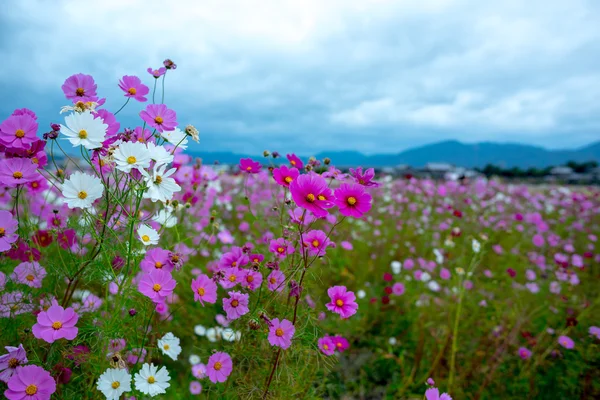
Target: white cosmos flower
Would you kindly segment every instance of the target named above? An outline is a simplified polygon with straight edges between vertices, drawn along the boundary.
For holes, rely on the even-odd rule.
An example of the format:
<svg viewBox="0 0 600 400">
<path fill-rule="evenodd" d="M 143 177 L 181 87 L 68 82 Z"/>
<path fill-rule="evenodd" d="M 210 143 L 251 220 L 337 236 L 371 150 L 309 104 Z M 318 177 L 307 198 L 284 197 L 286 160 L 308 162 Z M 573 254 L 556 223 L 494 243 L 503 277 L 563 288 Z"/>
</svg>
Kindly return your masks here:
<svg viewBox="0 0 600 400">
<path fill-rule="evenodd" d="M 158 340 L 158 346 L 163 353 L 163 354 L 167 355 L 174 360 L 177 360 L 178 355 L 180 354 L 182 350 L 180 346 L 180 339 L 174 336 L 170 331 L 169 333 L 165 334 L 162 338 Z"/>
<path fill-rule="evenodd" d="M 365 297 L 366 297 L 366 292 L 362 289 L 357 292 L 357 295 L 360 300 L 361 299 Z"/>
<path fill-rule="evenodd" d="M 97 389 L 105 395 L 107 400 L 119 400 L 123 393 L 131 391 L 131 376 L 126 369 L 107 369 L 99 378 L 97 384 Z"/>
<path fill-rule="evenodd" d="M 402 266 L 401 262 L 397 261 L 392 261 L 391 263 L 391 267 L 392 271 L 394 274 L 398 274 L 401 272 Z"/>
<path fill-rule="evenodd" d="M 163 147 L 152 142 L 148 142 L 147 145 L 151 160 L 155 161 L 157 165 L 158 164 L 170 164 L 174 159 L 174 155 Z"/>
<path fill-rule="evenodd" d="M 104 189 L 100 179 L 95 176 L 86 174 L 78 171 L 71 174 L 69 178 L 63 184 L 62 193 L 64 197 L 64 201 L 70 209 L 77 208 L 82 208 L 86 209 L 91 207 L 93 202 L 102 196 Z"/>
<path fill-rule="evenodd" d="M 138 228 L 137 232 L 141 241 L 145 245 L 154 245 L 158 244 L 158 241 L 160 237 L 157 231 L 147 225 L 143 224 Z"/>
<path fill-rule="evenodd" d="M 236 332 L 233 329 L 229 328 L 224 328 L 221 334 L 223 339 L 229 342 L 233 342 L 234 341 L 236 336 Z"/>
<path fill-rule="evenodd" d="M 431 275 L 427 272 L 423 272 L 421 275 L 420 279 L 422 282 L 426 282 L 430 281 L 431 277 Z"/>
<path fill-rule="evenodd" d="M 145 144 L 138 142 L 124 142 L 119 145 L 119 147 L 114 151 L 113 156 L 118 170 L 128 173 L 134 168 L 142 172 L 144 168 L 148 168 L 150 165 L 150 154 Z"/>
<path fill-rule="evenodd" d="M 200 363 L 201 361 L 200 357 L 197 355 L 193 354 L 189 356 L 189 361 L 191 365 L 196 365 Z"/>
<path fill-rule="evenodd" d="M 199 336 L 205 336 L 207 331 L 207 330 L 204 326 L 200 325 L 196 325 L 194 328 L 194 332 Z"/>
<path fill-rule="evenodd" d="M 390 337 L 388 341 L 389 344 L 393 346 L 397 344 L 397 339 L 394 337 Z"/>
<path fill-rule="evenodd" d="M 218 338 L 218 333 L 216 328 L 210 328 L 206 330 L 206 335 L 207 339 L 211 342 L 216 342 Z"/>
<path fill-rule="evenodd" d="M 160 369 L 152 364 L 145 363 L 139 372 L 134 376 L 135 388 L 139 391 L 152 397 L 156 396 L 158 394 L 162 394 L 166 393 L 166 389 L 170 386 L 170 377 L 167 370 L 164 366 Z"/>
<path fill-rule="evenodd" d="M 153 221 L 158 223 L 162 225 L 167 228 L 170 228 L 176 225 L 178 220 L 176 216 L 175 217 L 169 209 L 162 209 L 153 217 Z"/>
<path fill-rule="evenodd" d="M 480 252 L 481 246 L 479 242 L 475 239 L 472 239 L 472 248 L 473 252 L 478 253 Z"/>
<path fill-rule="evenodd" d="M 140 170 L 144 176 L 148 189 L 144 194 L 144 198 L 149 198 L 154 202 L 158 201 L 165 202 L 172 199 L 174 193 L 180 191 L 181 187 L 170 176 L 176 172 L 176 168 L 172 168 L 168 170 L 166 165 L 154 166 L 152 176 L 144 170 Z"/>
<path fill-rule="evenodd" d="M 429 289 L 435 292 L 436 292 L 440 291 L 441 287 L 440 286 L 437 282 L 432 280 L 433 281 L 429 281 L 427 287 L 428 285 Z"/>
<path fill-rule="evenodd" d="M 77 146 L 81 145 L 89 150 L 102 147 L 108 127 L 108 125 L 103 122 L 102 118 L 96 118 L 88 111 L 80 113 L 75 112 L 65 117 L 66 126 L 62 125 L 60 132 L 65 135 L 73 146 Z"/>
<path fill-rule="evenodd" d="M 161 136 L 167 141 L 174 146 L 176 146 L 184 150 L 187 149 L 188 142 L 188 138 L 187 134 L 180 129 L 176 128 L 171 131 L 165 131 L 161 133 Z"/>
</svg>

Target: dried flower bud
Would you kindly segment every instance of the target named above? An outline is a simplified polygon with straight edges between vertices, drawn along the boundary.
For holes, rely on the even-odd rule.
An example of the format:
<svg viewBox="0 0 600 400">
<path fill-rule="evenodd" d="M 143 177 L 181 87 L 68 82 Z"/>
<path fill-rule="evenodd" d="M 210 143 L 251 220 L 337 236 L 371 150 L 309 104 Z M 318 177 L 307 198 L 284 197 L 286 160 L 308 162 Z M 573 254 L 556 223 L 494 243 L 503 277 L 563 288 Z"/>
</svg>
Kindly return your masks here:
<svg viewBox="0 0 600 400">
<path fill-rule="evenodd" d="M 163 62 L 163 65 L 168 69 L 176 70 L 177 66 L 173 61 L 169 59 L 165 59 Z"/>
<path fill-rule="evenodd" d="M 323 161 L 325 165 L 329 165 L 331 162 L 330 158 L 326 157 Z"/>
<path fill-rule="evenodd" d="M 198 143 L 199 141 L 199 131 L 192 125 L 187 125 L 185 128 L 185 133 L 191 137 L 192 139 L 193 140 Z"/>
<path fill-rule="evenodd" d="M 132 309 L 129 310 L 129 315 L 133 317 L 134 316 L 138 313 L 137 312 L 136 310 L 132 308 Z"/>
<path fill-rule="evenodd" d="M 248 323 L 249 328 L 252 330 L 256 330 L 260 329 L 260 323 L 259 321 L 255 319 L 251 319 Z"/>
</svg>

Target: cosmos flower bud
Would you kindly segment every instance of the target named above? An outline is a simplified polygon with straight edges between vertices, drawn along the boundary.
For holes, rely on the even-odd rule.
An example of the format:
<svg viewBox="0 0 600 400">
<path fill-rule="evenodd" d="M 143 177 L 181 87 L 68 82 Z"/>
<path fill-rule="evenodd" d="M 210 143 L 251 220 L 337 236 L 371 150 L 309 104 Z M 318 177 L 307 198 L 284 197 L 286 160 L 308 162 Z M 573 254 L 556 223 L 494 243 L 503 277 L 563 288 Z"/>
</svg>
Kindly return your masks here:
<svg viewBox="0 0 600 400">
<path fill-rule="evenodd" d="M 269 157 L 270 153 L 268 150 L 264 150 L 263 152 L 263 156 L 265 157 Z"/>
<path fill-rule="evenodd" d="M 137 312 L 136 310 L 132 308 L 132 309 L 129 310 L 129 315 L 133 317 L 134 316 L 138 313 Z"/>
<path fill-rule="evenodd" d="M 326 157 L 323 161 L 325 165 L 329 165 L 331 162 L 330 158 Z"/>
<path fill-rule="evenodd" d="M 273 151 L 275 152 L 271 152 L 273 153 L 271 154 L 273 158 L 279 158 L 280 156 L 280 155 L 277 151 Z"/>
<path fill-rule="evenodd" d="M 178 67 L 177 66 L 173 61 L 169 59 L 165 59 L 163 62 L 163 66 L 164 64 L 165 68 L 174 70 Z"/>
</svg>

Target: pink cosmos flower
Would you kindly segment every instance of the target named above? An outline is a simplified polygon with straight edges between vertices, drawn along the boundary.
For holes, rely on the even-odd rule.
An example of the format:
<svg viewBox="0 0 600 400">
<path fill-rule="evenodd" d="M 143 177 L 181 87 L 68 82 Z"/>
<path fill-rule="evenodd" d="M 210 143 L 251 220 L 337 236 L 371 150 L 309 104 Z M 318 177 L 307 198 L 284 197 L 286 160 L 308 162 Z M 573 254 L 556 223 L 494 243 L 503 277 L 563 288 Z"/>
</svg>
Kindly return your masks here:
<svg viewBox="0 0 600 400">
<path fill-rule="evenodd" d="M 28 158 L 9 158 L 0 163 L 0 184 L 13 188 L 21 184 L 26 184 L 39 178 L 37 170 L 37 165 L 32 163 Z"/>
<path fill-rule="evenodd" d="M 35 262 L 23 262 L 16 266 L 11 277 L 12 280 L 26 285 L 30 287 L 41 288 L 43 279 L 46 275 L 46 271 L 39 263 L 34 261 Z"/>
<path fill-rule="evenodd" d="M 349 343 L 347 339 L 341 336 L 335 336 L 331 337 L 331 339 L 334 344 L 337 351 L 342 352 L 349 348 Z"/>
<path fill-rule="evenodd" d="M 191 287 L 194 293 L 194 301 L 199 301 L 203 306 L 205 302 L 213 304 L 217 301 L 217 286 L 214 281 L 204 274 L 200 274 L 196 279 L 192 280 Z"/>
<path fill-rule="evenodd" d="M 49 400 L 56 389 L 56 382 L 47 371 L 40 367 L 35 365 L 28 365 L 30 366 L 19 367 L 8 382 L 8 388 L 4 393 L 7 399 L 12 400 Z"/>
<path fill-rule="evenodd" d="M 268 284 L 268 288 L 270 291 L 274 291 L 281 292 L 284 288 L 285 277 L 284 273 L 280 270 L 273 270 L 267 278 Z"/>
<path fill-rule="evenodd" d="M 396 282 L 392 287 L 392 293 L 395 295 L 399 296 L 404 294 L 405 290 L 404 284 L 400 282 Z"/>
<path fill-rule="evenodd" d="M 199 363 L 200 364 L 193 365 L 192 368 L 192 375 L 198 379 L 202 379 L 206 377 L 206 375 L 207 369 L 205 364 Z"/>
<path fill-rule="evenodd" d="M 10 318 L 20 314 L 26 313 L 34 311 L 35 307 L 31 302 L 31 298 L 28 294 L 26 297 L 22 292 L 14 292 L 4 293 L 0 298 L 0 317 Z"/>
<path fill-rule="evenodd" d="M 285 187 L 289 187 L 290 183 L 294 180 L 299 176 L 299 172 L 297 168 L 288 168 L 287 166 L 283 165 L 273 170 L 273 177 L 276 182 L 280 185 Z"/>
<path fill-rule="evenodd" d="M 197 381 L 191 381 L 189 387 L 190 392 L 192 395 L 196 395 L 201 394 L 202 390 L 202 385 Z"/>
<path fill-rule="evenodd" d="M 34 118 L 29 115 L 19 115 L 17 116 L 11 116 L 0 124 L 0 144 L 13 149 L 29 149 L 30 145 L 37 140 L 36 133 L 38 128 L 38 124 Z"/>
<path fill-rule="evenodd" d="M 122 351 L 126 346 L 126 340 L 124 339 L 111 339 L 109 343 L 108 349 L 107 358 L 112 356 L 114 353 Z"/>
<path fill-rule="evenodd" d="M 96 92 L 97 87 L 92 76 L 80 73 L 71 76 L 67 78 L 62 86 L 62 89 L 67 99 L 72 100 L 74 104 L 79 101 L 85 102 L 96 101 L 98 100 Z"/>
<path fill-rule="evenodd" d="M 14 218 L 10 212 L 5 210 L 0 210 L 0 253 L 11 249 L 13 243 L 17 242 L 18 236 L 16 233 L 18 225 L 18 221 Z"/>
<path fill-rule="evenodd" d="M 268 337 L 268 340 L 271 345 L 281 347 L 282 349 L 286 349 L 290 347 L 292 338 L 293 338 L 295 332 L 295 328 L 293 324 L 288 320 L 284 319 L 280 321 L 277 317 L 271 320 L 271 324 Z"/>
<path fill-rule="evenodd" d="M 126 353 L 127 364 L 128 363 L 132 365 L 139 363 L 144 363 L 146 355 L 147 355 L 147 350 L 145 349 L 135 348 L 130 351 Z"/>
<path fill-rule="evenodd" d="M 540 234 L 535 234 L 537 235 L 534 235 L 532 240 L 533 244 L 537 247 L 542 247 L 545 243 L 544 236 Z"/>
<path fill-rule="evenodd" d="M 277 256 L 283 260 L 287 255 L 294 253 L 295 250 L 293 245 L 290 242 L 283 238 L 279 238 L 271 241 L 270 240 L 269 251 Z"/>
<path fill-rule="evenodd" d="M 357 169 L 350 168 L 349 170 L 351 175 L 355 180 L 358 184 L 369 187 L 377 187 L 382 186 L 373 180 L 375 174 L 373 168 L 367 169 L 363 175 L 362 167 L 358 167 Z"/>
<path fill-rule="evenodd" d="M 328 187 L 326 180 L 319 175 L 314 173 L 301 175 L 290 184 L 290 191 L 293 199 L 296 204 L 303 209 L 311 211 L 317 217 L 325 217 L 328 213 L 326 209 L 333 207 L 334 203 L 331 201 L 333 198 L 333 193 Z"/>
<path fill-rule="evenodd" d="M 249 294 L 242 294 L 241 292 L 233 291 L 228 293 L 229 298 L 223 298 L 222 300 L 224 309 L 227 315 L 227 318 L 231 320 L 235 320 L 249 312 L 248 304 L 249 300 Z"/>
<path fill-rule="evenodd" d="M 150 74 L 156 79 L 165 74 L 167 70 L 165 67 L 160 67 L 162 68 L 156 69 L 148 68 L 147 71 Z"/>
<path fill-rule="evenodd" d="M 426 390 L 425 394 L 426 400 L 452 400 L 451 396 L 446 393 L 441 394 L 440 396 L 439 391 L 437 388 L 430 388 Z"/>
<path fill-rule="evenodd" d="M 318 340 L 318 346 L 322 353 L 328 356 L 330 356 L 334 354 L 336 347 L 335 343 L 333 341 L 330 336 L 326 336 L 319 339 Z"/>
<path fill-rule="evenodd" d="M 335 198 L 335 204 L 339 207 L 341 215 L 360 218 L 371 209 L 372 196 L 364 190 L 364 186 L 357 184 L 350 184 L 344 183 L 334 192 Z"/>
<path fill-rule="evenodd" d="M 324 231 L 318 230 L 312 230 L 302 236 L 304 248 L 308 248 L 309 255 L 314 256 L 325 256 L 327 247 L 332 244 L 331 243 Z"/>
<path fill-rule="evenodd" d="M 241 171 L 246 173 L 253 174 L 259 173 L 262 167 L 260 163 L 252 160 L 251 158 L 242 158 L 241 160 L 240 158 L 239 168 Z"/>
<path fill-rule="evenodd" d="M 219 282 L 222 287 L 226 289 L 232 288 L 238 285 L 242 280 L 245 274 L 243 270 L 238 267 L 229 267 L 231 268 L 226 268 L 222 271 L 224 275 L 223 278 Z"/>
<path fill-rule="evenodd" d="M 148 273 L 155 269 L 159 269 L 170 272 L 175 268 L 170 258 L 170 251 L 157 247 L 147 251 L 144 258 L 140 263 L 141 270 Z"/>
<path fill-rule="evenodd" d="M 142 84 L 141 80 L 136 76 L 129 76 L 125 75 L 119 82 L 119 86 L 125 93 L 125 97 L 132 98 L 138 101 L 143 102 L 147 100 L 144 96 L 149 93 L 149 89 L 146 85 Z"/>
<path fill-rule="evenodd" d="M 25 351 L 21 343 L 18 347 L 6 346 L 4 347 L 8 353 L 0 356 L 0 381 L 7 383 L 18 367 L 28 362 Z"/>
<path fill-rule="evenodd" d="M 518 354 L 521 359 L 525 360 L 530 358 L 532 353 L 530 350 L 524 347 L 520 347 L 518 350 Z"/>
<path fill-rule="evenodd" d="M 296 208 L 288 211 L 290 217 L 292 222 L 301 225 L 309 225 L 317 219 L 314 216 L 310 211 L 300 208 Z"/>
<path fill-rule="evenodd" d="M 162 303 L 166 298 L 172 294 L 177 282 L 172 277 L 170 273 L 159 269 L 156 269 L 148 273 L 145 273 L 138 284 L 138 290 L 143 294 L 150 298 L 155 303 Z"/>
<path fill-rule="evenodd" d="M 140 117 L 150 126 L 154 128 L 161 133 L 165 131 L 172 131 L 176 128 L 178 124 L 176 120 L 177 116 L 175 111 L 168 108 L 163 104 L 148 104 L 146 109 L 140 112 Z"/>
<path fill-rule="evenodd" d="M 600 340 L 600 327 L 592 326 L 589 329 L 589 333 L 591 336 L 595 336 L 595 338 Z"/>
<path fill-rule="evenodd" d="M 575 344 L 573 340 L 570 337 L 562 335 L 558 337 L 558 341 L 561 346 L 567 349 L 573 349 Z"/>
<path fill-rule="evenodd" d="M 45 311 L 40 312 L 37 317 L 37 322 L 32 328 L 32 332 L 36 338 L 41 339 L 49 343 L 52 343 L 57 340 L 63 338 L 68 340 L 72 340 L 78 335 L 78 329 L 75 325 L 79 318 L 76 312 L 71 308 L 64 309 L 63 307 L 54 304 Z"/>
<path fill-rule="evenodd" d="M 349 292 L 345 286 L 334 286 L 328 289 L 328 294 L 332 302 L 326 304 L 327 309 L 340 315 L 344 319 L 348 318 L 356 313 L 359 305 L 355 301 L 356 297 L 354 293 L 350 291 Z"/>
<path fill-rule="evenodd" d="M 300 158 L 298 157 L 294 154 L 287 154 L 287 156 L 286 156 L 288 160 L 292 166 L 298 169 L 301 169 L 305 166 L 304 165 Z"/>
<path fill-rule="evenodd" d="M 216 352 L 209 358 L 208 363 L 206 367 L 206 372 L 210 381 L 214 383 L 225 382 L 232 371 L 233 366 L 231 357 L 227 353 L 221 352 Z"/>
<path fill-rule="evenodd" d="M 254 291 L 260 287 L 262 283 L 263 279 L 262 275 L 259 271 L 255 271 L 251 269 L 247 269 L 249 270 L 244 270 L 244 275 L 241 283 L 242 287 L 246 288 L 252 291 Z"/>
</svg>

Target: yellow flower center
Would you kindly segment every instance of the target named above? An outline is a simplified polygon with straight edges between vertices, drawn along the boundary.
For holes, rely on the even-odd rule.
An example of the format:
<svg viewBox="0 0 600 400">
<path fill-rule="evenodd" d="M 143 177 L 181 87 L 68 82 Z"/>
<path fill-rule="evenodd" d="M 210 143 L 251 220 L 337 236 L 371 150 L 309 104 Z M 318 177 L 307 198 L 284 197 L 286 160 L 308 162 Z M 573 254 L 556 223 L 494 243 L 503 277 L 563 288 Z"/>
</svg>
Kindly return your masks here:
<svg viewBox="0 0 600 400">
<path fill-rule="evenodd" d="M 356 198 L 351 196 L 347 198 L 347 203 L 351 206 L 355 205 L 357 201 Z"/>
<path fill-rule="evenodd" d="M 134 156 L 129 156 L 127 159 L 127 163 L 131 165 L 132 164 L 136 163 L 137 161 L 136 157 Z"/>
<path fill-rule="evenodd" d="M 278 247 L 277 250 L 278 253 L 282 254 L 285 250 L 283 247 Z"/>
<path fill-rule="evenodd" d="M 0 237 L 6 236 L 5 235 L 5 228 L 1 228 L 0 226 Z"/>
<path fill-rule="evenodd" d="M 156 381 L 154 376 L 150 376 L 147 378 L 147 382 L 150 384 L 156 383 L 154 382 Z"/>
<path fill-rule="evenodd" d="M 157 283 L 153 285 L 153 289 L 155 292 L 159 292 L 161 290 L 162 286 L 159 284 Z"/>
<path fill-rule="evenodd" d="M 275 332 L 276 336 L 281 337 L 283 336 L 284 332 L 281 328 L 277 328 Z"/>
<path fill-rule="evenodd" d="M 342 343 L 341 342 L 337 342 L 336 345 L 338 347 L 342 347 Z"/>
<path fill-rule="evenodd" d="M 154 120 L 157 124 L 162 124 L 164 120 L 163 119 L 162 117 L 158 116 L 156 116 Z"/>
<path fill-rule="evenodd" d="M 231 265 L 234 267 L 237 266 L 237 262 L 235 261 L 233 262 L 232 263 Z"/>
<path fill-rule="evenodd" d="M 337 299 L 339 300 L 335 300 L 337 301 L 335 302 L 338 307 L 340 307 L 344 305 L 344 303 L 341 299 Z"/>
<path fill-rule="evenodd" d="M 202 287 L 201 287 L 197 289 L 197 293 L 201 296 L 205 295 L 205 289 Z"/>
<path fill-rule="evenodd" d="M 15 137 L 19 138 L 23 138 L 25 135 L 25 134 L 24 130 L 20 129 L 17 129 L 15 133 Z"/>
<path fill-rule="evenodd" d="M 116 381 L 114 381 L 111 385 L 112 388 L 115 389 L 119 388 L 120 386 L 120 382 Z"/>
<path fill-rule="evenodd" d="M 237 307 L 239 305 L 239 301 L 237 300 L 232 300 L 231 302 L 231 306 L 233 307 Z"/>
<path fill-rule="evenodd" d="M 222 364 L 220 362 L 216 362 L 213 367 L 214 367 L 215 370 L 218 371 L 222 368 Z"/>
<path fill-rule="evenodd" d="M 163 265 L 160 261 L 156 261 L 155 264 L 155 268 L 160 269 L 164 266 Z"/>
<path fill-rule="evenodd" d="M 154 183 L 158 185 L 162 183 L 162 177 L 160 176 L 156 176 L 156 179 L 155 177 Z"/>
<path fill-rule="evenodd" d="M 78 198 L 82 199 L 82 200 L 87 198 L 88 195 L 87 194 L 85 191 L 80 191 L 78 194 Z"/>
<path fill-rule="evenodd" d="M 284 178 L 284 181 L 289 184 L 290 183 L 291 183 L 293 179 L 290 177 L 288 176 Z"/>
<path fill-rule="evenodd" d="M 253 282 L 254 280 L 254 276 L 252 275 L 248 275 L 246 278 L 247 282 Z"/>
<path fill-rule="evenodd" d="M 322 195 L 318 195 L 318 199 L 322 201 L 326 200 L 326 197 Z"/>
<path fill-rule="evenodd" d="M 169 350 L 170 348 L 171 347 L 167 344 L 166 344 L 163 346 L 164 350 Z"/>
<path fill-rule="evenodd" d="M 13 369 L 17 367 L 19 364 L 19 360 L 15 358 L 11 358 L 8 362 L 8 367 Z"/>
<path fill-rule="evenodd" d="M 137 92 L 138 91 L 134 88 L 132 87 L 128 89 L 128 93 L 131 95 L 135 95 Z"/>
<path fill-rule="evenodd" d="M 80 130 L 78 135 L 80 139 L 87 139 L 88 135 L 87 131 L 83 129 L 81 130 Z"/>
<path fill-rule="evenodd" d="M 150 237 L 147 235 L 143 235 L 142 238 L 143 241 L 146 242 L 150 241 Z"/>
<path fill-rule="evenodd" d="M 31 282 L 32 281 L 34 280 L 34 276 L 31 274 L 30 274 L 26 276 L 26 280 Z"/>
<path fill-rule="evenodd" d="M 312 245 L 315 247 L 318 247 L 320 243 L 319 242 L 319 241 L 315 239 L 315 240 L 312 241 Z"/>
<path fill-rule="evenodd" d="M 21 179 L 23 177 L 23 173 L 19 171 L 15 171 L 13 174 L 13 178 L 17 179 Z"/>
<path fill-rule="evenodd" d="M 27 386 L 25 392 L 26 394 L 32 396 L 30 395 L 35 395 L 38 391 L 37 385 L 31 384 Z"/>
<path fill-rule="evenodd" d="M 329 348 L 330 347 L 326 344 L 324 344 L 323 347 L 323 349 L 328 350 Z"/>
<path fill-rule="evenodd" d="M 231 274 L 228 279 L 231 282 L 235 282 L 236 280 L 236 276 L 235 274 Z"/>
<path fill-rule="evenodd" d="M 291 162 L 290 160 L 290 164 L 294 166 L 296 165 L 296 161 L 292 160 Z"/>
<path fill-rule="evenodd" d="M 306 196 L 306 200 L 311 203 L 315 201 L 315 195 L 311 193 L 310 193 Z"/>
<path fill-rule="evenodd" d="M 269 279 L 269 280 L 271 284 L 275 284 L 276 282 L 276 278 L 273 277 Z"/>
<path fill-rule="evenodd" d="M 52 325 L 52 327 L 54 330 L 58 330 L 62 328 L 62 322 L 58 321 L 55 321 Z"/>
<path fill-rule="evenodd" d="M 76 95 L 79 96 L 83 96 L 85 94 L 85 90 L 81 87 L 76 89 Z"/>
<path fill-rule="evenodd" d="M 32 157 L 34 158 L 31 158 L 32 163 L 37 164 L 39 164 L 39 159 L 36 157 Z"/>
<path fill-rule="evenodd" d="M 246 169 L 247 171 L 251 171 L 252 169 L 251 165 L 250 167 L 249 165 Z"/>
</svg>

